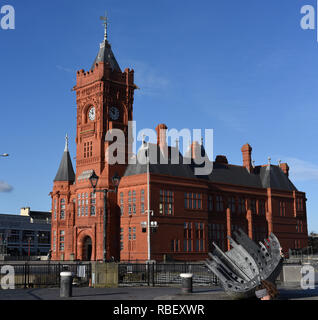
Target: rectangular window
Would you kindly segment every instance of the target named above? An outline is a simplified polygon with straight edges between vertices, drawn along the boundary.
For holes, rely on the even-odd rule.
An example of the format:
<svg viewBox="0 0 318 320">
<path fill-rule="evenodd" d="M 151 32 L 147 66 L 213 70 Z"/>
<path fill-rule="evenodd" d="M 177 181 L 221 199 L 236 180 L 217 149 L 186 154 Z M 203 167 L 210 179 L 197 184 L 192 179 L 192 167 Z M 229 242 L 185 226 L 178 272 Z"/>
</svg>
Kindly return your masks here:
<svg viewBox="0 0 318 320">
<path fill-rule="evenodd" d="M 141 203 L 141 208 L 140 206 L 141 212 L 143 215 L 145 211 L 144 207 L 144 203 Z"/>
<path fill-rule="evenodd" d="M 58 218 L 57 217 L 57 213 L 56 215 L 57 211 L 57 201 L 58 200 L 54 199 L 54 210 L 53 208 L 54 215 L 54 219 Z"/>
<path fill-rule="evenodd" d="M 56 239 L 57 241 L 56 236 L 56 230 L 54 230 L 53 233 L 53 251 L 56 252 Z"/>
<path fill-rule="evenodd" d="M 136 227 L 133 227 L 132 232 L 133 230 L 133 240 L 136 240 Z"/>
<path fill-rule="evenodd" d="M 246 209 L 245 200 L 244 198 L 239 198 L 238 201 L 238 213 L 240 214 L 244 214 L 246 213 Z"/>
<path fill-rule="evenodd" d="M 84 145 L 84 158 L 87 158 L 92 157 L 92 143 L 91 141 L 89 142 L 85 142 Z"/>
<path fill-rule="evenodd" d="M 180 251 L 180 241 L 178 240 L 171 240 L 171 250 L 172 252 L 176 252 Z"/>
<path fill-rule="evenodd" d="M 280 201 L 279 205 L 280 203 L 280 216 L 285 216 L 286 212 L 286 203 L 284 201 Z"/>
<path fill-rule="evenodd" d="M 209 212 L 213 211 L 213 196 L 212 195 L 208 195 L 208 211 L 211 211 Z"/>
<path fill-rule="evenodd" d="M 173 203 L 174 195 L 172 191 L 162 190 L 160 190 L 160 196 L 159 209 L 159 213 L 162 214 L 168 215 L 172 215 L 174 210 L 173 209 Z"/>
<path fill-rule="evenodd" d="M 128 239 L 131 240 L 136 240 L 136 227 L 129 227 L 128 230 Z"/>
<path fill-rule="evenodd" d="M 251 199 L 250 202 L 250 203 L 251 209 L 250 207 L 252 214 L 256 214 L 256 200 L 255 199 Z"/>
<path fill-rule="evenodd" d="M 65 238 L 64 239 L 65 235 L 65 234 L 64 230 L 61 230 L 60 233 L 59 245 L 59 249 L 60 251 L 64 251 L 64 244 Z"/>
<path fill-rule="evenodd" d="M 231 213 L 235 213 L 236 211 L 236 202 L 235 197 L 229 197 L 228 200 L 228 206 L 231 212 Z"/>
<path fill-rule="evenodd" d="M 188 193 L 189 199 L 188 197 L 189 209 L 192 209 L 192 193 Z"/>
<path fill-rule="evenodd" d="M 121 216 L 125 215 L 124 214 L 124 203 L 123 192 L 121 192 L 120 195 L 120 208 Z"/>
<path fill-rule="evenodd" d="M 303 211 L 303 199 L 299 198 L 297 198 L 296 201 L 296 207 L 297 211 Z"/>
<path fill-rule="evenodd" d="M 65 219 L 65 199 L 61 199 L 60 204 L 60 219 Z"/>
<path fill-rule="evenodd" d="M 184 225 L 184 251 L 189 252 L 193 251 L 192 250 L 192 223 L 189 223 L 185 222 Z"/>
<path fill-rule="evenodd" d="M 199 193 L 197 197 L 197 205 L 198 209 L 201 209 L 202 202 L 201 198 L 201 194 Z"/>
<path fill-rule="evenodd" d="M 144 214 L 145 213 L 144 202 L 145 201 L 144 194 L 144 190 L 142 189 L 140 193 L 140 210 L 141 214 Z"/>
<path fill-rule="evenodd" d="M 123 244 L 124 236 L 124 229 L 122 228 L 120 228 L 120 250 L 123 250 L 124 248 L 124 242 Z"/>
<path fill-rule="evenodd" d="M 196 251 L 204 251 L 204 224 L 202 223 L 195 223 L 195 227 L 196 243 Z"/>
<path fill-rule="evenodd" d="M 95 206 L 91 206 L 90 208 L 90 212 L 91 216 L 95 216 L 96 212 L 96 210 Z"/>
<path fill-rule="evenodd" d="M 223 200 L 222 196 L 218 195 L 216 197 L 216 211 L 219 212 L 223 212 L 224 210 Z"/>
<path fill-rule="evenodd" d="M 19 243 L 20 241 L 20 230 L 10 230 L 8 235 L 7 239 L 9 243 Z M 3 233 L 3 237 L 2 239 L 5 239 L 5 235 Z M 1 243 L 1 237 L 0 239 L 0 243 Z"/>
<path fill-rule="evenodd" d="M 208 224 L 208 250 L 210 251 L 214 250 L 212 249 L 214 248 L 212 244 L 213 242 L 217 244 L 222 250 L 225 250 L 226 246 L 226 229 L 224 224 Z"/>
<path fill-rule="evenodd" d="M 259 215 L 265 215 L 265 200 L 261 199 L 263 200 L 259 200 L 258 205 L 259 203 Z"/>
<path fill-rule="evenodd" d="M 297 220 L 296 231 L 298 233 L 302 233 L 303 231 L 303 224 L 301 220 Z"/>
<path fill-rule="evenodd" d="M 202 209 L 202 195 L 199 193 L 185 193 L 184 196 L 184 204 L 186 209 Z"/>
<path fill-rule="evenodd" d="M 160 190 L 160 194 L 159 209 L 159 213 L 162 214 L 163 214 L 163 202 L 164 204 L 163 190 Z"/>
</svg>

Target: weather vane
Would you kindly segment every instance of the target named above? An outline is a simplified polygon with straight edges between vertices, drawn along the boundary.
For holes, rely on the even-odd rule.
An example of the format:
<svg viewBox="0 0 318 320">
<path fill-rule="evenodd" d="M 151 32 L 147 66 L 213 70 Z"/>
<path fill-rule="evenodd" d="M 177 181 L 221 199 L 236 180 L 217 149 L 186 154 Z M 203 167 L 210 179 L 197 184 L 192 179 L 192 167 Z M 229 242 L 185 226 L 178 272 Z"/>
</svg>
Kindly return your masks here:
<svg viewBox="0 0 318 320">
<path fill-rule="evenodd" d="M 103 21 L 103 24 L 105 28 L 104 33 L 104 40 L 107 40 L 107 32 L 108 22 L 107 13 L 105 13 L 105 16 L 101 16 L 100 19 L 101 20 Z"/>
<path fill-rule="evenodd" d="M 68 151 L 68 140 L 69 142 L 68 134 L 66 134 L 65 139 L 65 147 L 64 151 Z"/>
</svg>

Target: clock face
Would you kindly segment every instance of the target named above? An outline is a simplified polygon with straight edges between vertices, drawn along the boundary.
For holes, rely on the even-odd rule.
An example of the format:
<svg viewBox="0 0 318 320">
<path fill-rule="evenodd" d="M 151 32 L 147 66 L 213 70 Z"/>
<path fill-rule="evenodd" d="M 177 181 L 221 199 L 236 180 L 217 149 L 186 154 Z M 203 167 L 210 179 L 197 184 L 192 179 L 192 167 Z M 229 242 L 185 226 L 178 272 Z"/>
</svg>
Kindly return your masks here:
<svg viewBox="0 0 318 320">
<path fill-rule="evenodd" d="M 110 107 L 109 111 L 109 115 L 111 120 L 118 120 L 119 116 L 119 112 L 118 108 L 114 107 Z"/>
<path fill-rule="evenodd" d="M 95 120 L 95 107 L 91 107 L 91 109 L 89 111 L 88 116 L 91 121 Z"/>
</svg>

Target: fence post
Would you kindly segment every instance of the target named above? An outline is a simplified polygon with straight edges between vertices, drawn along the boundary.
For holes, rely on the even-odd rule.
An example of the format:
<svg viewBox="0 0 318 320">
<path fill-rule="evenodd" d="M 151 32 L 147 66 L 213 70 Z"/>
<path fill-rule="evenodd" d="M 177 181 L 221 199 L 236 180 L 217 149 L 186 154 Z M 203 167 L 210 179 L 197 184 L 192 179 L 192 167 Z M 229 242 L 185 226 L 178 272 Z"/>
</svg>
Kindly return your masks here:
<svg viewBox="0 0 318 320">
<path fill-rule="evenodd" d="M 154 268 L 155 270 L 154 266 L 154 262 L 151 263 L 152 267 L 152 285 L 154 288 L 155 284 L 155 280 L 154 273 L 155 272 Z"/>
<path fill-rule="evenodd" d="M 27 270 L 26 271 L 27 265 L 25 261 L 24 266 L 24 288 L 28 287 L 26 285 L 26 276 L 27 278 L 26 274 Z"/>
<path fill-rule="evenodd" d="M 148 263 L 146 264 L 147 268 L 147 283 L 149 287 L 150 285 L 150 264 Z"/>
</svg>

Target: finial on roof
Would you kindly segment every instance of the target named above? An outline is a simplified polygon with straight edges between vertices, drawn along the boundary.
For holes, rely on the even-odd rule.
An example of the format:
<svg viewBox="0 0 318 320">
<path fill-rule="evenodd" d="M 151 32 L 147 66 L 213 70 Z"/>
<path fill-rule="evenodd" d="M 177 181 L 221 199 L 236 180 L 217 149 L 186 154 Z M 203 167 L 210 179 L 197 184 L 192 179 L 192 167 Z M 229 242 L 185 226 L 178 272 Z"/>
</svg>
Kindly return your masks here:
<svg viewBox="0 0 318 320">
<path fill-rule="evenodd" d="M 176 144 L 176 148 L 179 149 L 179 139 L 177 138 L 175 142 Z"/>
<path fill-rule="evenodd" d="M 69 137 L 68 139 L 68 134 L 66 134 L 65 139 L 65 147 L 64 151 L 68 151 L 68 143 Z"/>
<path fill-rule="evenodd" d="M 281 160 L 279 158 L 278 163 L 280 167 L 281 164 Z"/>
<path fill-rule="evenodd" d="M 107 41 L 107 31 L 108 23 L 107 12 L 105 12 L 105 16 L 101 16 L 100 19 L 101 20 L 103 21 L 104 29 L 104 40 Z"/>
<path fill-rule="evenodd" d="M 268 162 L 269 166 L 271 163 L 271 159 L 272 158 L 268 157 Z"/>
<path fill-rule="evenodd" d="M 143 132 L 142 137 L 142 143 L 144 146 L 145 142 L 145 136 L 146 136 Z"/>
<path fill-rule="evenodd" d="M 255 168 L 255 160 L 253 160 L 252 163 L 253 168 Z"/>
</svg>

